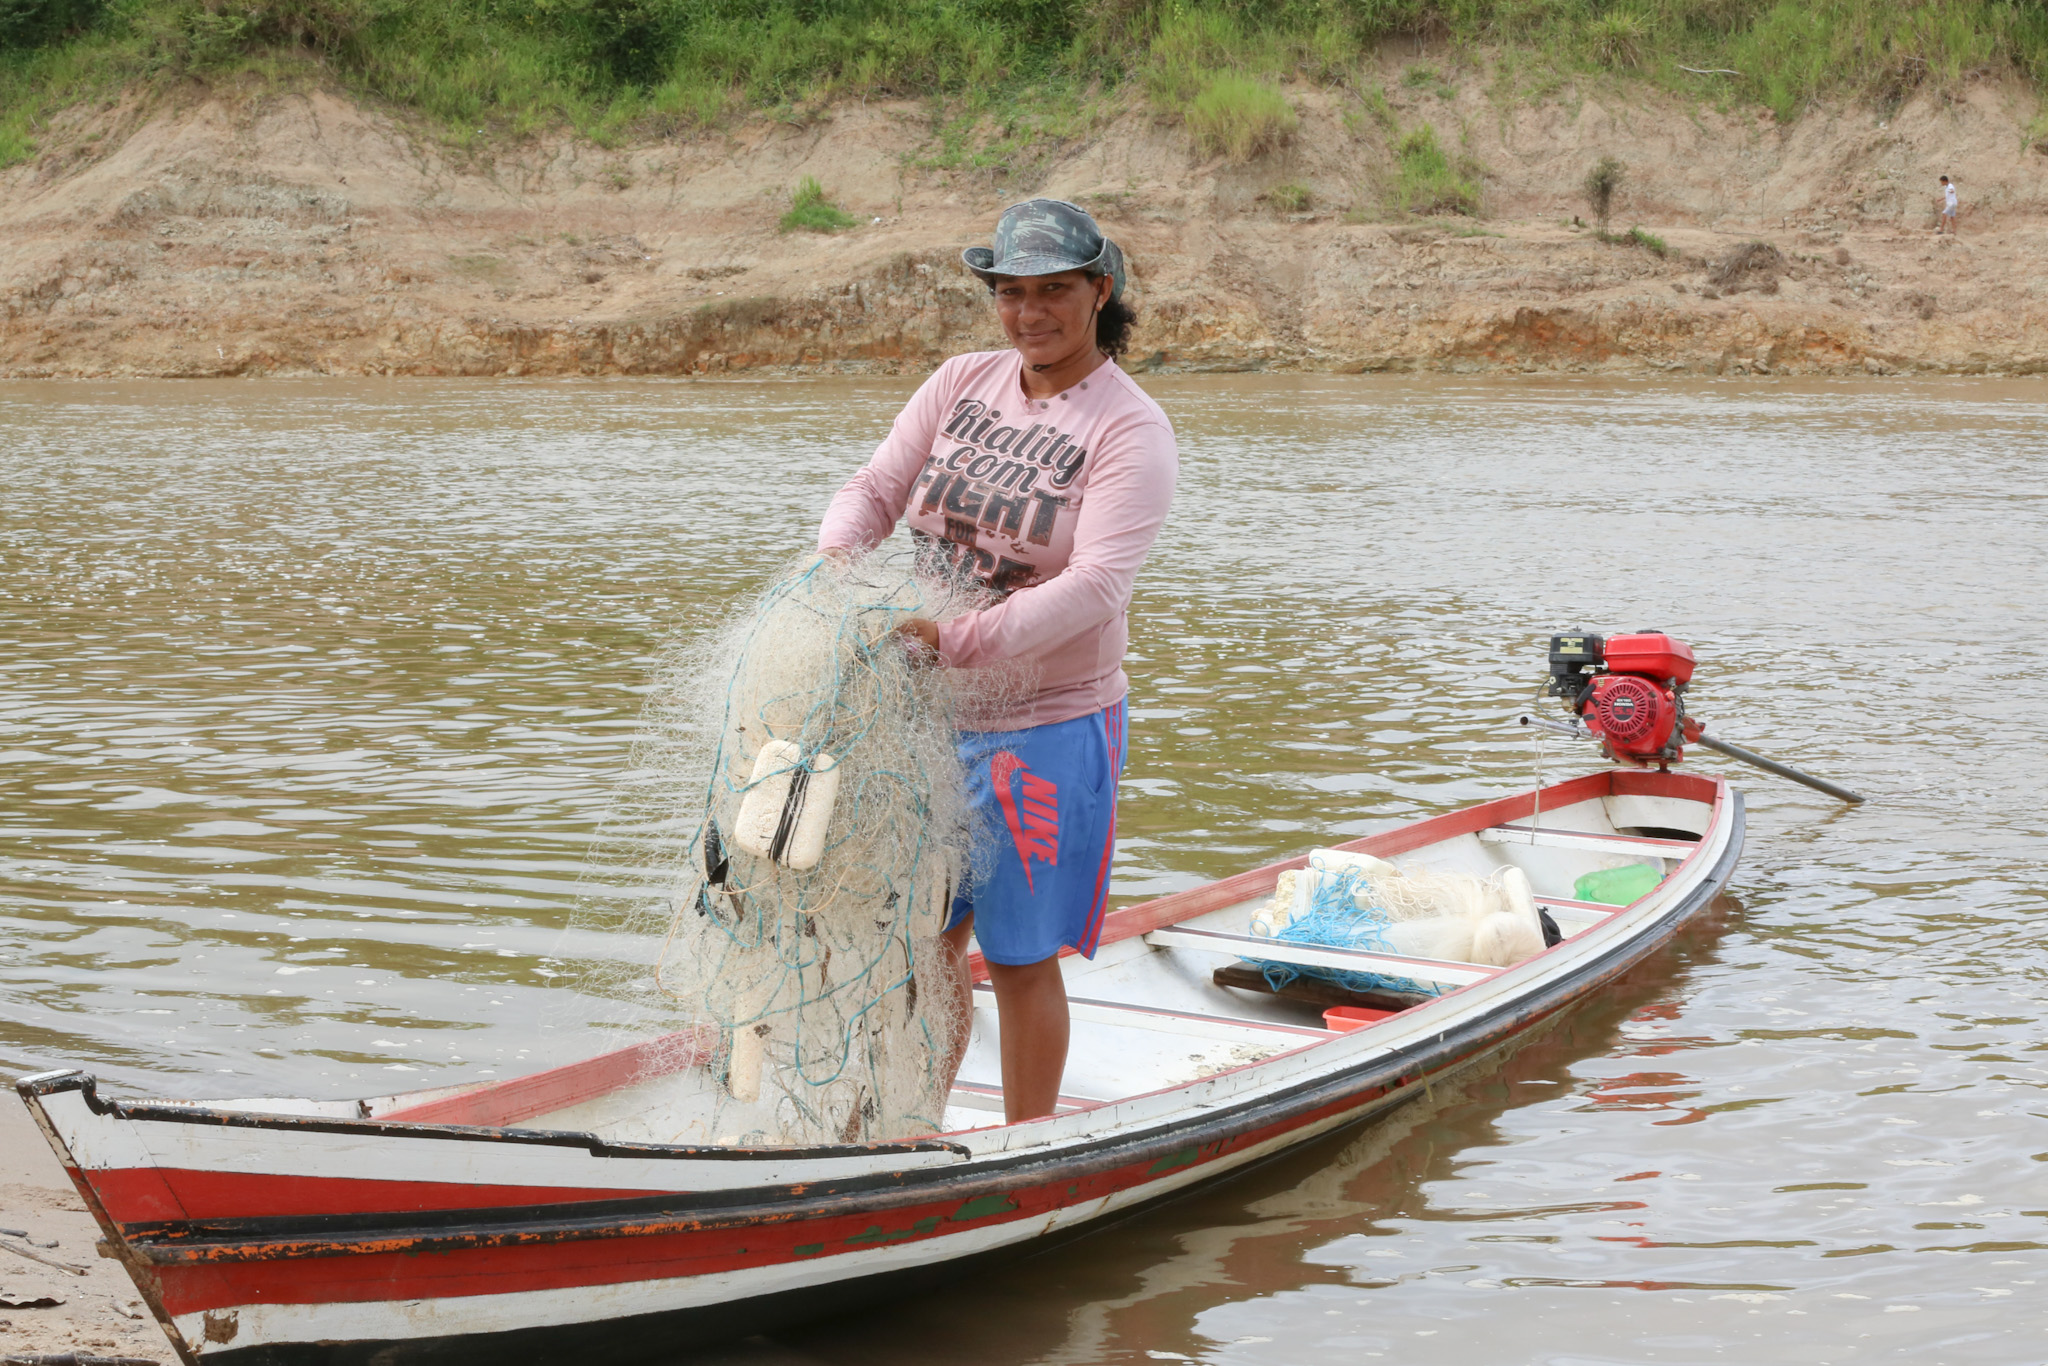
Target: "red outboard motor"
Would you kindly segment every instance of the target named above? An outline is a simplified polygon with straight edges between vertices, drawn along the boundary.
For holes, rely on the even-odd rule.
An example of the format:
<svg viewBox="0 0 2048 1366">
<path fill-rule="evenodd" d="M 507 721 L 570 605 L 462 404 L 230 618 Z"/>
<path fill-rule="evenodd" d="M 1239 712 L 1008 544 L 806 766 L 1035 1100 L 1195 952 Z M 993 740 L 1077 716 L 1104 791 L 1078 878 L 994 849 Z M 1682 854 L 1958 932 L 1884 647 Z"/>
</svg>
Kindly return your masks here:
<svg viewBox="0 0 2048 1366">
<path fill-rule="evenodd" d="M 1694 673 L 1694 655 L 1689 645 L 1659 631 L 1602 636 L 1588 632 L 1550 637 L 1548 695 L 1560 697 L 1575 716 L 1571 724 L 1528 715 L 1520 717 L 1522 725 L 1599 741 L 1603 754 L 1619 763 L 1664 768 L 1683 759 L 1684 745 L 1693 743 L 1854 804 L 1865 800 L 1860 794 L 1705 733 L 1704 722 L 1687 715 L 1683 697 Z"/>
<path fill-rule="evenodd" d="M 1686 716 L 1683 695 L 1694 671 L 1694 654 L 1687 644 L 1659 631 L 1602 636 L 1589 633 L 1553 636 L 1550 643 L 1547 694 L 1560 697 L 1578 715 L 1609 757 L 1621 762 L 1664 767 L 1683 759 L 1683 744 L 1700 739 L 1703 724 Z"/>
</svg>

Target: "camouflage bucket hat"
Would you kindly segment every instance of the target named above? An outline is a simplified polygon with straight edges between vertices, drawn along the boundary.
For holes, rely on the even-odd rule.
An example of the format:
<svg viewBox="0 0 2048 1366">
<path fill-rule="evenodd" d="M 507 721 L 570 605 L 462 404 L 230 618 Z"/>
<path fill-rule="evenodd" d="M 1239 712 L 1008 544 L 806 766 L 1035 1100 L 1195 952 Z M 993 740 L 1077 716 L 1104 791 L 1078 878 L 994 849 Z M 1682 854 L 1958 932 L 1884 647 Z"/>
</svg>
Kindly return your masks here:
<svg viewBox="0 0 2048 1366">
<path fill-rule="evenodd" d="M 1013 205 L 1002 214 L 996 226 L 992 248 L 976 246 L 964 250 L 961 257 L 970 271 L 992 286 L 996 276 L 1030 276 L 1054 274 L 1079 269 L 1096 276 L 1108 276 L 1112 282 L 1112 299 L 1122 296 L 1126 281 L 1124 256 L 1116 244 L 1103 235 L 1090 213 L 1069 202 L 1040 198 Z"/>
</svg>

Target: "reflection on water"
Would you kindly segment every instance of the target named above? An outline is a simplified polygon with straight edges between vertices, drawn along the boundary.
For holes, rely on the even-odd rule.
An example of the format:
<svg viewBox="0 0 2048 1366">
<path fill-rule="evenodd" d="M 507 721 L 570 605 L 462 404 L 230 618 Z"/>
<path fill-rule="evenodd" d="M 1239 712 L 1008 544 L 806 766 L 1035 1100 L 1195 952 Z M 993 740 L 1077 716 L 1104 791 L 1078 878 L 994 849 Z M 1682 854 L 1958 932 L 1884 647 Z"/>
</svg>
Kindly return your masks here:
<svg viewBox="0 0 2048 1366">
<path fill-rule="evenodd" d="M 1586 767 L 1586 758 L 1503 724 L 1533 696 L 1547 631 L 1575 625 L 1672 629 L 1701 652 L 1693 704 L 1719 732 L 1868 792 L 1864 809 L 1747 776 L 1753 835 L 1729 905 L 1658 962 L 1495 1067 L 1443 1087 L 1389 1121 L 1045 1256 L 882 1314 L 740 1350 L 762 1360 L 1320 1363 L 1421 1356 L 1473 1361 L 2033 1361 L 2048 1355 L 2043 1055 L 2044 639 L 2048 508 L 2041 391 L 2031 384 L 1760 386 L 1236 377 L 1148 380 L 1184 438 L 1183 491 L 1136 604 L 1132 758 L 1114 891 L 1127 900 Z M 616 947 L 565 936 L 578 862 L 622 758 L 656 642 L 700 626 L 804 542 L 827 495 L 884 428 L 907 383 L 472 384 L 339 382 L 0 386 L 0 774 L 0 1063 L 82 1062 L 126 1088 L 173 1094 L 391 1091 L 566 1059 L 589 1041 L 579 962 Z"/>
</svg>

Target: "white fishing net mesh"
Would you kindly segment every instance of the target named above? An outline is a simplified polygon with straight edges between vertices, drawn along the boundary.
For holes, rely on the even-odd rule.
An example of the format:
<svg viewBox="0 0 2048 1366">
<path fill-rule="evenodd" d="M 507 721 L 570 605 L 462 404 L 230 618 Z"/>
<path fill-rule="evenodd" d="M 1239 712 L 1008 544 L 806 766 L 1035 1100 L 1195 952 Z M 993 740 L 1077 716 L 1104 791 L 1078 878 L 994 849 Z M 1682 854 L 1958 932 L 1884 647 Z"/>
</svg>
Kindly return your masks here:
<svg viewBox="0 0 2048 1366">
<path fill-rule="evenodd" d="M 612 884 L 614 929 L 637 930 L 660 947 L 654 966 L 624 960 L 594 972 L 583 984 L 625 1006 L 637 1035 L 663 1025 L 679 1055 L 651 1069 L 684 1077 L 692 1095 L 665 1140 L 769 1145 L 850 1142 L 912 1136 L 941 1129 L 961 1011 L 938 939 L 954 890 L 977 857 L 956 733 L 999 712 L 1024 683 L 1017 674 L 928 668 L 894 630 L 913 616 L 941 621 L 988 604 L 986 590 L 907 553 L 875 553 L 840 561 L 811 557 L 778 575 L 749 609 L 665 657 L 643 716 L 643 737 L 599 848 L 600 881 Z M 735 834 L 750 789 L 795 787 L 810 797 L 770 803 L 768 824 L 797 841 L 822 812 L 822 773 L 837 775 L 817 864 L 802 868 L 788 841 L 749 851 Z M 755 772 L 764 744 L 774 747 L 766 779 Z"/>
</svg>

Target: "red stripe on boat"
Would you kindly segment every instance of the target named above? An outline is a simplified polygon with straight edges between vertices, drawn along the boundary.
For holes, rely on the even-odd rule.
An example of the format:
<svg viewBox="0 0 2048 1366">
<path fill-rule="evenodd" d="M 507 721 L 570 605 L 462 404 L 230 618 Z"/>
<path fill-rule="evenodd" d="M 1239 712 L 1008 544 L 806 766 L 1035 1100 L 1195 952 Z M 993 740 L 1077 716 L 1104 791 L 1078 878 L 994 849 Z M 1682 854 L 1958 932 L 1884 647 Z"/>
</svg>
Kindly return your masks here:
<svg viewBox="0 0 2048 1366">
<path fill-rule="evenodd" d="M 431 1251 L 393 1246 L 393 1250 L 307 1255 L 316 1239 L 280 1239 L 278 1251 L 299 1250 L 299 1256 L 267 1261 L 159 1264 L 152 1268 L 160 1284 L 166 1311 L 174 1316 L 246 1303 L 321 1304 L 520 1293 L 696 1276 L 788 1263 L 941 1237 L 977 1228 L 1034 1219 L 1158 1181 L 1317 1121 L 1368 1105 L 1391 1089 L 1377 1086 L 1259 1128 L 1160 1157 L 1085 1176 L 1061 1176 L 1040 1185 L 963 1200 L 954 1198 L 872 1214 L 832 1215 L 764 1223 L 748 1228 L 715 1227 L 654 1234 L 624 1228 L 607 1237 Z"/>
</svg>

